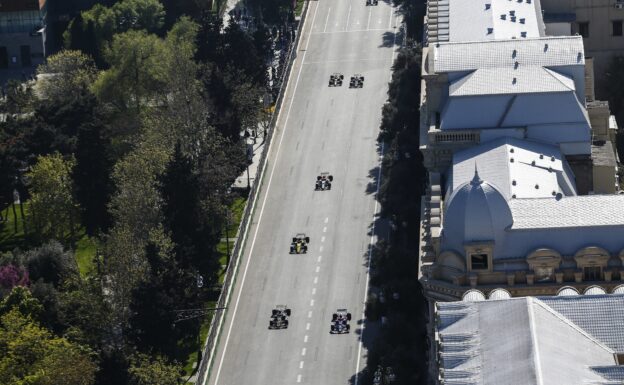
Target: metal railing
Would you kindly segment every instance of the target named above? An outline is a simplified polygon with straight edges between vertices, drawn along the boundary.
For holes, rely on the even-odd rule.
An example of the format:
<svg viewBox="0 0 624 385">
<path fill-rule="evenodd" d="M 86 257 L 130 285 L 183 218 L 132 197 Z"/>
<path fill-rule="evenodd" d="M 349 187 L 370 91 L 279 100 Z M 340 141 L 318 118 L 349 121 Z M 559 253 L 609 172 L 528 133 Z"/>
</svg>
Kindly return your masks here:
<svg viewBox="0 0 624 385">
<path fill-rule="evenodd" d="M 289 49 L 287 65 L 282 75 L 281 86 L 266 136 L 264 146 L 259 160 L 257 173 L 248 195 L 250 198 L 247 202 L 242 216 L 234 246 L 232 250 L 231 259 L 226 271 L 222 288 L 218 301 L 215 307 L 219 309 L 215 312 L 211 322 L 208 334 L 202 350 L 202 357 L 197 372 L 197 383 L 203 384 L 209 373 L 213 358 L 227 310 L 227 306 L 230 300 L 230 295 L 234 285 L 237 271 L 250 223 L 259 194 L 262 181 L 265 171 L 271 142 L 288 83 L 289 76 L 295 59 L 309 5 L 309 1 L 306 1 L 303 9 L 294 40 Z"/>
</svg>

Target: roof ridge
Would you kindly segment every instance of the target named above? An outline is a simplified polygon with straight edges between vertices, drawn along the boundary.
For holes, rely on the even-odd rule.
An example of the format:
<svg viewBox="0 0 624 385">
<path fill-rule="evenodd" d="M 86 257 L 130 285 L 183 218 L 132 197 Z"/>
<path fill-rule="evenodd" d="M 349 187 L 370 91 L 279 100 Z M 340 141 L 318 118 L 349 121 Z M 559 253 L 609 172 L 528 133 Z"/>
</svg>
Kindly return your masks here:
<svg viewBox="0 0 624 385">
<path fill-rule="evenodd" d="M 542 67 L 543 71 L 544 70 L 552 77 L 558 82 L 562 84 L 565 87 L 571 90 L 572 91 L 576 91 L 576 89 L 572 88 L 563 82 L 560 78 L 560 76 L 565 76 L 547 67 L 543 66 Z"/>
<path fill-rule="evenodd" d="M 527 305 L 527 309 L 529 321 L 529 332 L 531 337 L 532 347 L 532 357 L 535 367 L 535 371 L 536 383 L 539 385 L 543 385 L 542 371 L 541 367 L 541 363 L 538 345 L 538 333 L 535 332 L 535 321 L 533 309 L 533 297 L 526 297 Z"/>
</svg>

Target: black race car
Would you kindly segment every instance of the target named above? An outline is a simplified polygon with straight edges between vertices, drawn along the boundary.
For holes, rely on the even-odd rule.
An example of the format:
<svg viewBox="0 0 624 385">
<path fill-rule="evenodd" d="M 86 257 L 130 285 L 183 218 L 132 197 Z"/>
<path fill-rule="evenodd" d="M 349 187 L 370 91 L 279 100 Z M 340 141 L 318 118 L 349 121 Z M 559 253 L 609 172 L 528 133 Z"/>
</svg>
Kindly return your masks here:
<svg viewBox="0 0 624 385">
<path fill-rule="evenodd" d="M 290 246 L 290 254 L 298 254 L 307 253 L 307 246 L 310 241 L 310 238 L 305 235 L 304 233 L 299 233 L 294 237 L 292 238 L 292 242 Z"/>
<path fill-rule="evenodd" d="M 360 74 L 355 74 L 355 75 L 351 77 L 349 87 L 352 88 L 363 88 L 364 76 Z"/>
<path fill-rule="evenodd" d="M 343 75 L 339 73 L 335 73 L 331 75 L 330 74 L 329 83 L 329 87 L 338 87 L 342 86 L 344 75 Z"/>
<path fill-rule="evenodd" d="M 269 325 L 269 329 L 283 329 L 287 328 L 289 323 L 288 319 L 291 314 L 291 309 L 287 308 L 287 306 L 283 305 L 277 305 L 272 311 Z"/>
<path fill-rule="evenodd" d="M 323 172 L 318 176 L 315 185 L 315 189 L 316 191 L 320 191 L 331 190 L 331 183 L 333 180 L 333 176 L 331 175 L 327 172 Z"/>
<path fill-rule="evenodd" d="M 366 6 L 377 6 L 378 4 L 378 0 L 366 0 Z"/>
<path fill-rule="evenodd" d="M 337 311 L 332 315 L 332 319 L 330 329 L 330 334 L 345 334 L 350 332 L 350 327 L 349 322 L 351 319 L 351 313 L 347 313 L 347 309 L 337 309 Z"/>
</svg>

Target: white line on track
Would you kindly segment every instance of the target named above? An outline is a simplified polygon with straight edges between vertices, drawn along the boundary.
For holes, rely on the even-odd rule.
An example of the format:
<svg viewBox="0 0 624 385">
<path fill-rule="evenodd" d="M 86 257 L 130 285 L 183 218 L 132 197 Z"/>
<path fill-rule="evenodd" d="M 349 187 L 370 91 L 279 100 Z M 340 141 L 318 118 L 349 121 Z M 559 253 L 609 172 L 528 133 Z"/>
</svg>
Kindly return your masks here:
<svg viewBox="0 0 624 385">
<path fill-rule="evenodd" d="M 320 270 L 320 266 L 317 266 L 315 270 L 315 271 L 317 274 Z"/>
<path fill-rule="evenodd" d="M 322 236 L 321 238 L 321 242 L 324 242 L 325 240 L 325 236 Z"/>
<path fill-rule="evenodd" d="M 393 10 L 394 9 L 390 8 L 390 14 L 388 26 L 388 29 L 391 29 L 392 25 L 393 15 Z"/>
<path fill-rule="evenodd" d="M 311 318 L 312 316 L 312 311 L 308 311 L 308 318 Z"/>
<path fill-rule="evenodd" d="M 348 30 L 349 25 L 349 21 L 351 12 L 351 4 L 349 7 L 347 19 L 346 24 L 345 30 Z"/>
<path fill-rule="evenodd" d="M 366 273 L 366 279 L 363 302 L 366 303 L 370 276 L 370 265 L 372 252 L 372 248 L 374 244 L 375 238 L 374 231 L 375 233 L 375 225 L 374 218 L 376 217 L 378 210 L 378 202 L 376 199 L 375 202 L 373 217 L 373 223 L 369 245 L 367 266 Z M 359 342 L 357 359 L 356 363 L 355 380 L 354 385 L 358 385 L 359 379 L 359 371 L 361 356 L 365 323 L 363 323 L 362 330 L 362 334 Z M 384 151 L 384 145 L 382 141 L 381 152 L 378 161 L 379 166 L 377 179 L 376 194 L 378 197 L 381 180 L 381 168 Z M 396 35 L 395 33 L 392 50 L 392 62 L 394 62 L 396 51 Z M 362 319 L 365 319 L 364 310 L 362 314 Z"/>
<path fill-rule="evenodd" d="M 304 363 L 304 361 L 300 361 L 299 365 L 299 369 L 303 369 Z"/>
<path fill-rule="evenodd" d="M 302 378 L 301 374 L 298 374 L 297 377 L 297 383 L 300 383 L 302 379 Z"/>
<path fill-rule="evenodd" d="M 367 31 L 369 28 L 370 22 L 372 14 L 372 9 L 369 9 L 369 14 L 367 24 Z"/>
<path fill-rule="evenodd" d="M 304 343 L 307 343 L 308 341 L 308 335 L 305 335 L 304 338 Z"/>
<path fill-rule="evenodd" d="M 327 231 L 327 227 L 325 226 L 323 229 L 323 233 L 325 233 Z"/>
<path fill-rule="evenodd" d="M 280 149 L 285 135 L 290 114 L 293 104 L 293 99 L 296 94 L 303 67 L 301 64 L 296 79 L 290 104 L 285 118 L 283 131 L 279 142 L 272 169 L 267 183 L 267 187 L 259 215 L 258 222 L 252 241 L 245 268 L 241 282 L 241 286 L 237 296 L 228 331 L 224 344 L 223 350 L 217 371 L 214 384 L 217 385 L 218 383 L 233 326 L 248 270 L 256 241 L 266 202 L 269 195 L 269 191 L 276 166 L 278 163 Z M 308 38 L 302 58 L 301 63 L 305 62 L 305 58 L 311 37 L 308 33 Z M 318 10 L 318 3 L 317 5 L 310 25 L 314 25 Z M 301 32 L 305 34 L 305 28 L 308 20 L 307 17 Z M 206 382 L 206 378 L 204 378 L 202 384 Z M 207 370 L 206 376 L 209 374 Z M 269 152 L 271 145 L 269 145 Z"/>
<path fill-rule="evenodd" d="M 318 283 L 318 277 L 314 277 L 314 282 L 313 280 L 314 284 L 316 284 Z M 319 263 L 320 261 L 320 255 L 319 257 Z"/>
<path fill-rule="evenodd" d="M 331 10 L 331 6 L 330 8 L 329 6 L 327 16 L 323 32 L 326 32 L 327 27 L 330 14 Z"/>
<path fill-rule="evenodd" d="M 327 216 L 324 221 L 324 223 L 328 223 L 329 218 Z"/>
<path fill-rule="evenodd" d="M 315 302 L 314 299 L 311 299 L 310 302 L 310 306 L 313 307 Z"/>
<path fill-rule="evenodd" d="M 302 347 L 301 356 L 305 356 L 306 355 L 306 351 L 307 351 L 305 347 L 303 349 Z"/>
<path fill-rule="evenodd" d="M 316 294 L 316 287 L 314 287 L 313 289 L 312 287 L 312 291 L 311 294 L 314 295 Z"/>
<path fill-rule="evenodd" d="M 322 259 L 322 257 L 320 254 L 318 258 L 317 257 L 317 262 L 320 263 Z M 317 283 L 317 281 L 318 277 L 315 278 L 315 283 Z"/>
<path fill-rule="evenodd" d="M 309 330 L 311 325 L 309 324 L 311 323 L 306 323 L 306 330 Z"/>
<path fill-rule="evenodd" d="M 323 246 L 320 246 L 319 251 L 322 252 L 323 250 Z"/>
</svg>

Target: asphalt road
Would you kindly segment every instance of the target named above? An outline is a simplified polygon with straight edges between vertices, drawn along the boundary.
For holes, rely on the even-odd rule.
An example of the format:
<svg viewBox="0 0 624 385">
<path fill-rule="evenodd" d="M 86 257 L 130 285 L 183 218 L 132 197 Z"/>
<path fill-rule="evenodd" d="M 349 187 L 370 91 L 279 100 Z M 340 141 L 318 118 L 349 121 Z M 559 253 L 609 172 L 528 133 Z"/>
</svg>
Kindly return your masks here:
<svg viewBox="0 0 624 385">
<path fill-rule="evenodd" d="M 348 384 L 365 364 L 366 348 L 360 344 L 367 277 L 366 263 L 372 238 L 370 231 L 377 208 L 375 197 L 379 160 L 377 138 L 382 106 L 386 99 L 399 23 L 391 6 L 380 0 L 378 6 L 365 6 L 365 0 L 320 0 L 311 2 L 278 124 L 277 135 L 273 138 L 264 181 L 239 267 L 238 275 L 207 383 L 215 385 L 322 384 Z M 353 315 L 350 335 L 330 335 L 330 318 L 337 308 L 347 308 Z M 289 328 L 284 330 L 268 330 L 271 309 L 278 304 L 285 304 L 292 309 Z M 307 255 L 289 255 L 291 237 L 302 231 L 311 238 Z M 334 176 L 332 191 L 314 192 L 316 176 L 325 170 Z M 328 88 L 329 75 L 335 72 L 343 73 L 345 77 L 343 87 Z M 349 89 L 349 77 L 357 73 L 365 77 L 363 89 Z"/>
</svg>

